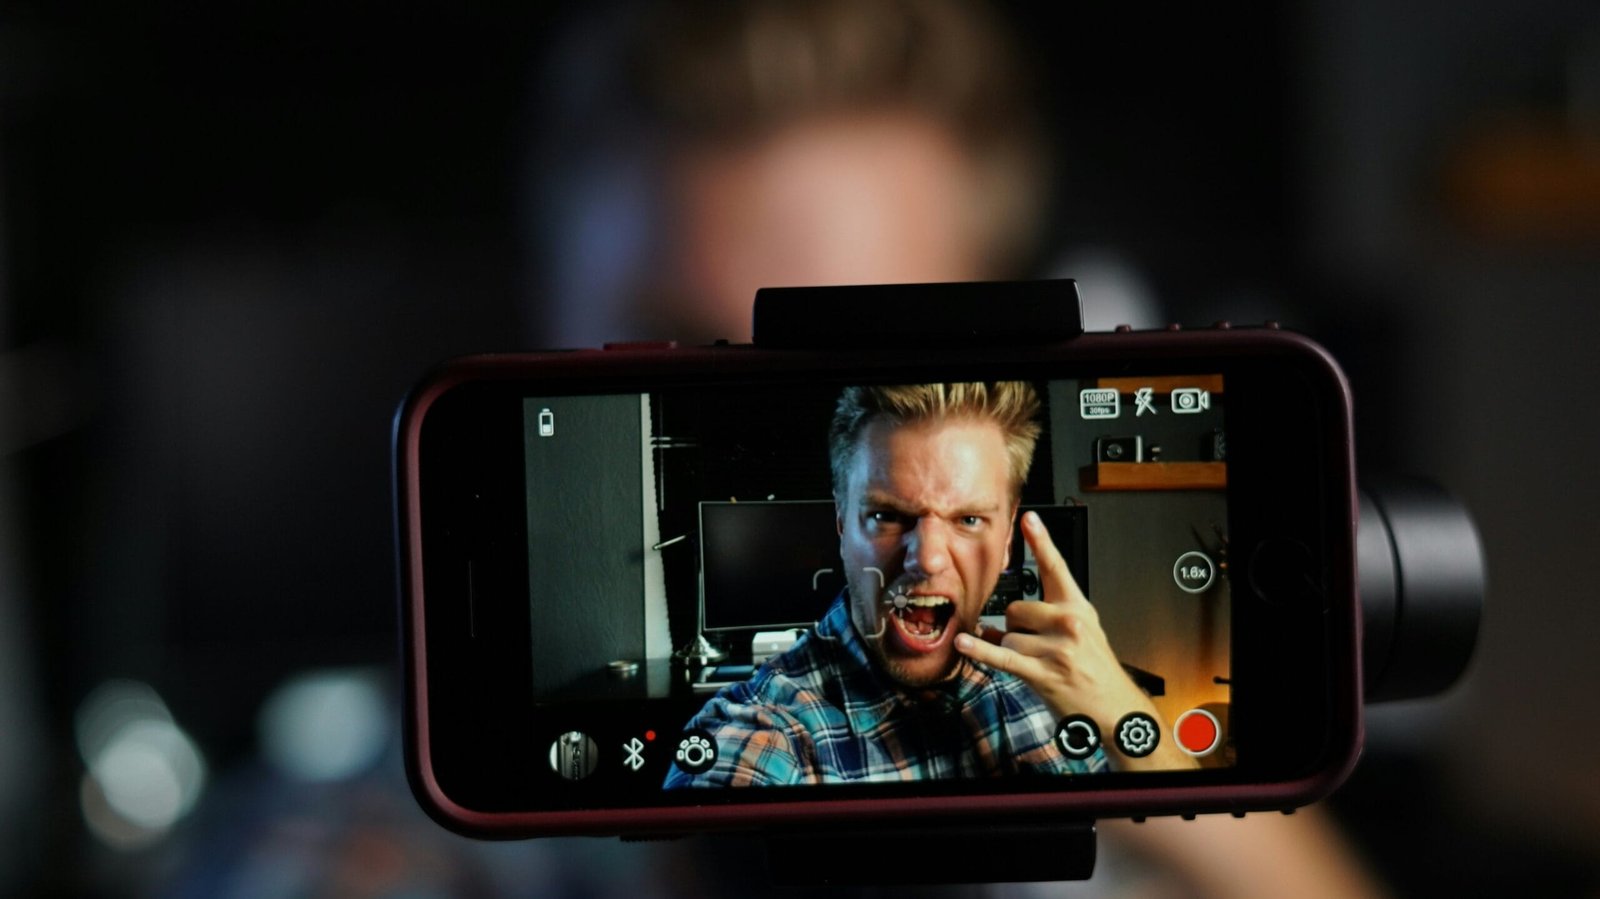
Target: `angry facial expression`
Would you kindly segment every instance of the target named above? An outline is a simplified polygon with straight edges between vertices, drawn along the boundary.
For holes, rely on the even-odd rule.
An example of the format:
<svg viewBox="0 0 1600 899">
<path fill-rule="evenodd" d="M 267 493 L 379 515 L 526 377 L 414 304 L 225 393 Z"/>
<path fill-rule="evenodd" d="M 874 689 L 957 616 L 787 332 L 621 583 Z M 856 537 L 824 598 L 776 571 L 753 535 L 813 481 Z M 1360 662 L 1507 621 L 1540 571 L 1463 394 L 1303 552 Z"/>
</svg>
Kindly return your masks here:
<svg viewBox="0 0 1600 899">
<path fill-rule="evenodd" d="M 1003 434 L 996 423 L 979 419 L 955 419 L 899 425 L 879 420 L 870 423 L 861 433 L 838 504 L 841 554 L 850 590 L 852 621 L 881 670 L 904 688 L 926 687 L 951 677 L 961 658 L 952 645 L 955 632 L 976 632 L 979 615 L 1007 563 L 1017 506 Z"/>
</svg>

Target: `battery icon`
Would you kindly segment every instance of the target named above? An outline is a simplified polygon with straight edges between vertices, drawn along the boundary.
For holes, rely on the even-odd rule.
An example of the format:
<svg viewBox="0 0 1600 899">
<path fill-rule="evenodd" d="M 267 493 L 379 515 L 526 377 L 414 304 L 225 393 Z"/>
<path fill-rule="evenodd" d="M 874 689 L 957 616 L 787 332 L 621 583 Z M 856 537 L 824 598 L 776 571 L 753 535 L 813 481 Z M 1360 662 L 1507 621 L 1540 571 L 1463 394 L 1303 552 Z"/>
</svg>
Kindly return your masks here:
<svg viewBox="0 0 1600 899">
<path fill-rule="evenodd" d="M 555 424 L 553 412 L 548 408 L 543 408 L 538 415 L 538 433 L 540 437 L 552 437 L 555 432 Z"/>
</svg>

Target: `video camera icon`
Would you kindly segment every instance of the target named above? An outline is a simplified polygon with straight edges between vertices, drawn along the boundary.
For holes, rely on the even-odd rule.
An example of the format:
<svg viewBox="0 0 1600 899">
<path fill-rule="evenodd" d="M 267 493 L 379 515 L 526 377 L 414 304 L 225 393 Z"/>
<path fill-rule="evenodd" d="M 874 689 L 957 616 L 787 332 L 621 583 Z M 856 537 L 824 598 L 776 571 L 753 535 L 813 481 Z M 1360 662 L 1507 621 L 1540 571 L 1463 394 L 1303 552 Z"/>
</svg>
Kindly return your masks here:
<svg viewBox="0 0 1600 899">
<path fill-rule="evenodd" d="M 1171 403 L 1172 411 L 1177 414 L 1195 414 L 1211 408 L 1211 395 L 1209 391 L 1201 388 L 1181 388 L 1172 390 L 1171 397 Z"/>
</svg>

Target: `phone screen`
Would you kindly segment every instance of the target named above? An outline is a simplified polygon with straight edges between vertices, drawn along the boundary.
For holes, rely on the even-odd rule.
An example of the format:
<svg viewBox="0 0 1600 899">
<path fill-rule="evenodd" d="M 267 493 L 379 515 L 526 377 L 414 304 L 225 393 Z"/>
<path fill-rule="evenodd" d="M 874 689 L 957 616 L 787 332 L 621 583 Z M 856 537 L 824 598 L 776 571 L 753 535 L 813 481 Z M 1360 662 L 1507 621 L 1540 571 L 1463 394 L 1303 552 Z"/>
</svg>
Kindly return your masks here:
<svg viewBox="0 0 1600 899">
<path fill-rule="evenodd" d="M 773 788 L 1087 777 L 1122 771 L 1228 767 L 1238 751 L 1229 733 L 1231 669 L 1225 385 L 1219 373 L 1038 381 L 867 385 L 800 384 L 666 388 L 645 393 L 523 397 L 522 408 L 528 586 L 529 696 L 545 752 L 528 762 L 562 794 Z M 957 648 L 959 636 L 975 639 L 980 653 Z"/>
<path fill-rule="evenodd" d="M 1336 370 L 1290 335 L 1087 335 L 1068 347 L 923 360 L 908 353 L 818 356 L 734 348 L 643 354 L 584 353 L 463 360 L 424 386 L 396 419 L 411 771 L 424 805 L 451 826 L 504 834 L 738 827 L 827 815 L 1136 813 L 1194 809 L 1282 808 L 1328 790 L 1353 762 L 1360 732 L 1353 555 L 1353 483 L 1347 395 Z"/>
</svg>

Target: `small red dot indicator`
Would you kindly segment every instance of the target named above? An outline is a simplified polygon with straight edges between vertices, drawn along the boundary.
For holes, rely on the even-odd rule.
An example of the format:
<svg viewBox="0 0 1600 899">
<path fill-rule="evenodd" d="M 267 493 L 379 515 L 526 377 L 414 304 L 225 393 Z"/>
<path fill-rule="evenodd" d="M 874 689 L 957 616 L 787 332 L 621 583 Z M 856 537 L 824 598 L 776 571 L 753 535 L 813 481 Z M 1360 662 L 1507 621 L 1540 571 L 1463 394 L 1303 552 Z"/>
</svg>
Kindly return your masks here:
<svg viewBox="0 0 1600 899">
<path fill-rule="evenodd" d="M 644 735 L 647 742 L 653 742 L 656 738 L 656 732 L 653 730 L 647 730 Z"/>
<path fill-rule="evenodd" d="M 1197 757 L 1208 755 L 1218 747 L 1222 736 L 1220 723 L 1214 715 L 1203 709 L 1196 708 L 1183 713 L 1178 719 L 1175 728 L 1178 742 L 1183 751 L 1192 756 Z"/>
</svg>

